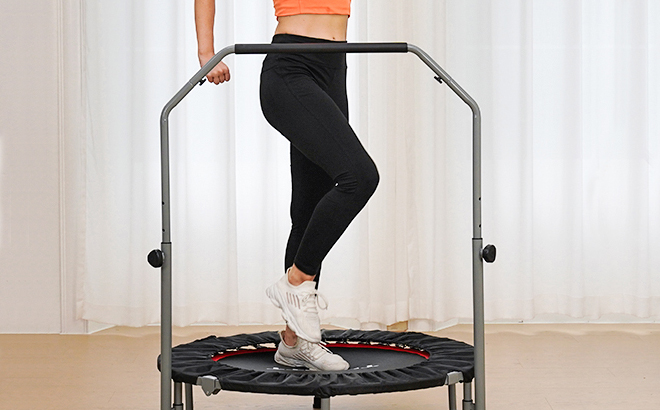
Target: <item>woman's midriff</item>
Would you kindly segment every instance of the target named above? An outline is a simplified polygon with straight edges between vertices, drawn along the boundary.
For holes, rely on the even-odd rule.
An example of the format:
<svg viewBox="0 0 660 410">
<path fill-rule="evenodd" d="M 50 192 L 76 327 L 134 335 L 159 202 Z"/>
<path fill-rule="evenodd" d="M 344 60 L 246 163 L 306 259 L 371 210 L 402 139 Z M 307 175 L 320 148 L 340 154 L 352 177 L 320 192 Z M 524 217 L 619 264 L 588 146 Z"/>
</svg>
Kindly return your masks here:
<svg viewBox="0 0 660 410">
<path fill-rule="evenodd" d="M 346 37 L 348 21 L 348 16 L 342 15 L 327 15 L 301 14 L 290 16 L 282 16 L 278 18 L 278 23 L 275 34 L 290 34 L 336 41 L 346 41 Z"/>
</svg>

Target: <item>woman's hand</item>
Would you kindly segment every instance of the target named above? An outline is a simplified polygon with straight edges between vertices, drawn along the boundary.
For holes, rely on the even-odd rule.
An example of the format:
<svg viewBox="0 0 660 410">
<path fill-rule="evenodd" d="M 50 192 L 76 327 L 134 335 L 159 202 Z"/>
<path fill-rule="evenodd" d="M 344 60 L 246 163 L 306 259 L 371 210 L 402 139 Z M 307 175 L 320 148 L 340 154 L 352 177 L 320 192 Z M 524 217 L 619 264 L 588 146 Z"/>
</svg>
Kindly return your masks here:
<svg viewBox="0 0 660 410">
<path fill-rule="evenodd" d="M 195 0 L 194 4 L 195 12 L 195 22 L 198 45 L 198 57 L 201 66 L 204 66 L 214 55 L 214 49 L 213 32 L 215 13 L 215 0 Z M 220 62 L 208 73 L 206 77 L 208 81 L 217 84 L 230 80 L 230 74 L 229 69 L 226 64 Z"/>
<path fill-rule="evenodd" d="M 230 80 L 230 74 L 229 67 L 225 63 L 221 62 L 213 68 L 207 75 L 206 77 L 209 82 L 216 84 L 216 85 Z M 199 56 L 200 66 L 204 66 L 213 56 L 215 54 L 200 54 Z"/>
</svg>

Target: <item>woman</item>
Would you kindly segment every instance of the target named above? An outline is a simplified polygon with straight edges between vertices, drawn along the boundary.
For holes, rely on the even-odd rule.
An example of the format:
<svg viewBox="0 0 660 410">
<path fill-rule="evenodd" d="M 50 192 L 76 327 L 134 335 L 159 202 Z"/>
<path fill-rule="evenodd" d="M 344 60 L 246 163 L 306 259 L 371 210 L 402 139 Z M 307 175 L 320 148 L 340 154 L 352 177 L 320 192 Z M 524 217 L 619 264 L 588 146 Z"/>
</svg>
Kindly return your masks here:
<svg viewBox="0 0 660 410">
<path fill-rule="evenodd" d="M 260 94 L 262 110 L 268 122 L 290 141 L 292 188 L 291 212 L 292 226 L 285 254 L 285 275 L 267 290 L 268 297 L 280 309 L 287 326 L 280 334 L 282 339 L 274 359 L 280 364 L 317 370 L 345 370 L 350 366 L 339 356 L 321 346 L 320 322 L 317 309 L 318 297 L 316 290 L 322 260 L 375 191 L 379 178 L 376 167 L 348 123 L 348 106 L 346 94 L 346 57 L 344 53 L 311 53 L 307 54 L 268 54 L 263 63 Z M 350 0 L 274 0 L 275 14 L 279 20 L 272 43 L 322 43 L 345 42 L 350 11 Z M 195 12 L 200 64 L 204 65 L 214 54 L 213 41 L 214 0 L 195 0 Z M 229 68 L 221 62 L 207 75 L 208 81 L 218 84 L 230 79 Z"/>
</svg>

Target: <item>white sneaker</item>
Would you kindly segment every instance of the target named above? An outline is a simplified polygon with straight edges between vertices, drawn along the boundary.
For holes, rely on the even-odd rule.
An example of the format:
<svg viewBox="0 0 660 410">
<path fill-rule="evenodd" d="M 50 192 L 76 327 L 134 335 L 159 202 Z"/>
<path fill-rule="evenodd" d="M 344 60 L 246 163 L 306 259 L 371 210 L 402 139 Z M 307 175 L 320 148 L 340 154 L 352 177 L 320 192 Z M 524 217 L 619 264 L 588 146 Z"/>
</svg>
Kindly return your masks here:
<svg viewBox="0 0 660 410">
<path fill-rule="evenodd" d="M 291 285 L 288 280 L 288 275 L 283 275 L 283 277 L 270 287 L 266 289 L 266 293 L 274 305 L 282 310 L 282 316 L 291 330 L 295 332 L 297 336 L 313 343 L 319 343 L 321 340 L 320 319 L 318 313 L 317 306 L 323 309 L 327 309 L 327 302 L 317 291 L 315 287 L 316 283 L 312 281 L 306 281 L 297 286 Z M 325 303 L 323 305 L 319 304 L 320 299 Z"/>
<path fill-rule="evenodd" d="M 305 367 L 312 370 L 321 371 L 341 371 L 349 369 L 349 364 L 340 356 L 333 353 L 324 346 L 318 343 L 312 343 L 298 337 L 295 346 L 289 346 L 285 344 L 282 332 L 280 332 L 281 341 L 275 354 L 275 361 L 282 365 L 292 367 Z"/>
</svg>

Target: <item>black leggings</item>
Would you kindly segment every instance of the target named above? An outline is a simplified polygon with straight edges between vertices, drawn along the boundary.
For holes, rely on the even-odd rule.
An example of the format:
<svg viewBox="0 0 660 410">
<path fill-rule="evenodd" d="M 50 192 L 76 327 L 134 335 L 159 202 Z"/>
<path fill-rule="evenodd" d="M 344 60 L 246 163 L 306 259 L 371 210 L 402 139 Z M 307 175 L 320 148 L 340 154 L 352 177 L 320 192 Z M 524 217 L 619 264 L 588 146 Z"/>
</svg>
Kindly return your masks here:
<svg viewBox="0 0 660 410">
<path fill-rule="evenodd" d="M 380 178 L 375 165 L 348 123 L 348 105 L 346 93 L 346 56 L 341 53 L 269 54 L 264 61 L 261 76 L 260 98 L 262 110 L 267 121 L 291 142 L 291 165 L 292 187 L 291 213 L 292 227 L 285 254 L 285 269 L 294 264 L 307 275 L 319 275 L 321 262 L 374 192 Z M 330 42 L 325 40 L 285 34 L 274 35 L 273 43 L 293 43 Z"/>
</svg>

